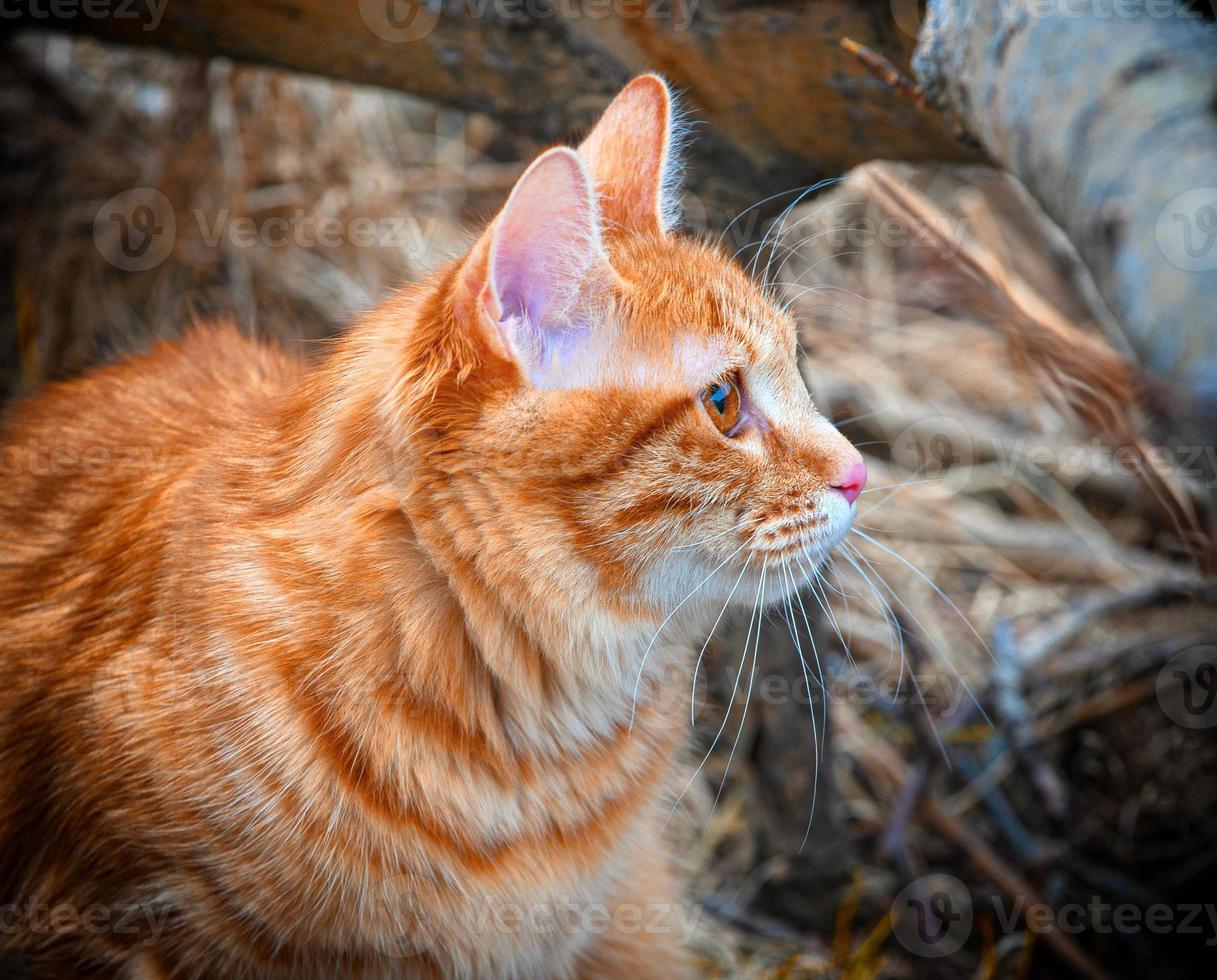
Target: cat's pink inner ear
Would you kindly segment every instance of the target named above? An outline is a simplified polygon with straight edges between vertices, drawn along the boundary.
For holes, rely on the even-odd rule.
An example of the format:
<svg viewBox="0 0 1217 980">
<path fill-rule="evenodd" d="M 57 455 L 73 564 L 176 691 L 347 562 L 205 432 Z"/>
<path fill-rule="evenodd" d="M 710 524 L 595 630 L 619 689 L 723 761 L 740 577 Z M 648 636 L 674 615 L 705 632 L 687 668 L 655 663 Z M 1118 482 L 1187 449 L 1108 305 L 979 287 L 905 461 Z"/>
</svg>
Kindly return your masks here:
<svg viewBox="0 0 1217 980">
<path fill-rule="evenodd" d="M 579 147 L 579 153 L 591 171 L 608 232 L 617 227 L 632 231 L 664 232 L 676 224 L 679 216 L 677 176 L 679 169 L 674 143 L 673 99 L 665 82 L 656 75 L 643 75 L 630 82 L 608 107 L 592 131 Z"/>
<path fill-rule="evenodd" d="M 492 230 L 485 311 L 497 324 L 503 346 L 530 376 L 549 367 L 561 350 L 587 331 L 593 318 L 594 298 L 609 268 L 603 251 L 596 200 L 589 177 L 579 157 L 570 148 L 555 148 L 541 155 L 519 179 Z"/>
</svg>

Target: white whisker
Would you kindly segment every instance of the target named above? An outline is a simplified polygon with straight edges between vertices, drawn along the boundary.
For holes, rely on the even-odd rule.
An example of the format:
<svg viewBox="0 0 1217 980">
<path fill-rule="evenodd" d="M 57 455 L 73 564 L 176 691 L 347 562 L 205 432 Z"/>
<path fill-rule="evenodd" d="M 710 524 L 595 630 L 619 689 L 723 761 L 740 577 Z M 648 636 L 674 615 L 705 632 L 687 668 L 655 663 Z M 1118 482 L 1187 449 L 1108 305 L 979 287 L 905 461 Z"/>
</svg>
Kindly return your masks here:
<svg viewBox="0 0 1217 980">
<path fill-rule="evenodd" d="M 631 734 L 636 715 L 638 693 L 647 659 L 663 629 L 685 603 L 689 601 L 718 571 L 744 549 L 745 544 L 741 544 L 735 551 L 721 562 L 707 575 L 694 588 L 686 597 L 679 602 L 661 623 L 645 651 L 641 661 L 633 691 L 631 716 L 628 730 Z"/>
<path fill-rule="evenodd" d="M 727 780 L 731 764 L 738 747 L 746 722 L 752 692 L 754 684 L 764 617 L 764 591 L 767 569 L 767 561 L 762 564 L 760 580 L 760 598 L 756 607 L 756 635 L 753 647 L 748 687 L 744 699 L 740 722 L 733 744 L 723 771 L 723 776 L 711 808 L 710 814 L 707 820 L 707 828 L 716 810 Z"/>
<path fill-rule="evenodd" d="M 855 550 L 855 554 L 874 571 L 880 582 L 890 595 L 911 619 L 921 632 L 930 642 L 934 650 L 936 650 L 942 660 L 962 686 L 966 694 L 987 722 L 991 723 L 991 719 L 981 703 L 972 691 L 966 681 L 958 671 L 953 662 L 936 638 L 925 626 L 908 605 L 901 598 L 897 592 L 878 572 L 865 556 Z M 862 532 L 853 532 L 863 536 L 874 543 L 879 544 L 866 536 L 862 535 Z M 937 592 L 942 593 L 932 582 L 930 584 Z M 926 578 L 918 570 L 914 569 L 921 577 Z M 901 557 L 892 552 L 895 557 Z M 972 625 L 967 622 L 968 627 Z M 947 599 L 948 603 L 953 604 Z"/>
<path fill-rule="evenodd" d="M 840 546 L 841 553 L 869 587 L 881 606 L 872 605 L 883 617 L 888 627 L 891 640 L 889 644 L 889 654 L 896 652 L 897 644 L 899 649 L 898 662 L 898 678 L 896 696 L 898 696 L 905 669 L 905 655 L 903 633 L 889 603 L 871 579 L 854 558 L 855 554 L 865 562 L 865 558 L 846 542 L 842 542 Z"/>
<path fill-rule="evenodd" d="M 698 654 L 692 676 L 690 705 L 691 709 L 691 727 L 696 725 L 696 691 L 697 679 L 704 656 L 710 642 L 737 589 L 739 584 L 747 570 L 746 563 L 732 587 L 726 600 Z"/>
<path fill-rule="evenodd" d="M 740 661 L 724 717 L 707 751 L 673 804 L 661 829 L 661 833 L 667 826 L 685 796 L 710 758 L 728 723 L 747 658 L 747 650 L 751 635 L 753 619 L 760 602 L 761 586 L 760 582 L 754 602 L 754 609 L 749 621 L 749 629 L 745 638 L 744 653 Z"/>
<path fill-rule="evenodd" d="M 790 594 L 798 591 L 792 573 L 788 568 L 782 568 L 790 588 L 784 599 L 791 618 L 786 621 L 799 659 L 808 696 L 808 710 L 813 742 L 813 757 L 816 763 L 813 778 L 812 797 L 807 825 L 799 849 L 800 854 L 806 845 L 814 818 L 818 789 L 818 778 L 823 756 L 815 720 L 810 679 L 807 665 L 798 636 Z M 826 703 L 827 691 L 821 696 L 825 699 L 822 704 Z"/>
<path fill-rule="evenodd" d="M 853 533 L 884 551 L 900 562 L 925 582 L 945 602 L 949 605 L 980 644 L 996 665 L 997 661 L 985 640 L 981 636 L 968 618 L 950 597 L 929 578 L 897 552 L 861 531 L 852 528 Z"/>
</svg>

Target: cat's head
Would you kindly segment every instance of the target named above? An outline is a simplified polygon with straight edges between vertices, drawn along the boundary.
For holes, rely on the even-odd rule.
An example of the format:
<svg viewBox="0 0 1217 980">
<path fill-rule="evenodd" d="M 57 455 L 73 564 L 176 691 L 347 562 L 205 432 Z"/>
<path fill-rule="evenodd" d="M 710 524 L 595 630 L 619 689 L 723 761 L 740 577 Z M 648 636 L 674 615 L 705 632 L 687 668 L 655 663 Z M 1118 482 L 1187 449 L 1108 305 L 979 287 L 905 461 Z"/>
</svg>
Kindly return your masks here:
<svg viewBox="0 0 1217 980">
<path fill-rule="evenodd" d="M 860 455 L 815 408 L 797 365 L 795 321 L 719 249 L 675 232 L 678 129 L 671 94 L 662 79 L 644 75 L 626 86 L 579 149 L 553 148 L 534 160 L 468 256 L 450 270 L 423 327 L 412 338 L 400 393 L 423 464 L 414 488 L 439 518 L 459 527 L 466 555 L 487 576 L 520 575 L 560 603 L 594 594 L 622 606 L 670 607 L 706 578 L 698 595 L 720 604 L 735 585 L 738 598 L 751 603 L 762 567 L 768 567 L 771 600 L 807 574 L 846 532 L 866 476 Z"/>
</svg>

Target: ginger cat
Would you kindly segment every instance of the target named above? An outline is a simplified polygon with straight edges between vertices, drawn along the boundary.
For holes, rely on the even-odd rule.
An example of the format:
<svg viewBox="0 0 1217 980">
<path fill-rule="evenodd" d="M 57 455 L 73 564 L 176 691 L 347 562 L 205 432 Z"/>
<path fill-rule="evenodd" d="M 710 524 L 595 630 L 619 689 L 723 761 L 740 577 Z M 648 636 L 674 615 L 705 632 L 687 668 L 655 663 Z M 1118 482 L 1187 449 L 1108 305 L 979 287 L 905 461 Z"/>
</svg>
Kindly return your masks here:
<svg viewBox="0 0 1217 980">
<path fill-rule="evenodd" d="M 195 330 L 183 341 L 49 388 L 12 411 L 0 443 L 0 956 L 19 954 L 32 976 L 210 977 L 676 977 L 690 970 L 685 899 L 661 827 L 690 770 L 683 762 L 688 669 L 724 603 L 775 602 L 845 534 L 866 474 L 857 451 L 815 410 L 797 369 L 794 322 L 718 250 L 674 233 L 676 170 L 672 97 L 661 79 L 644 75 L 624 89 L 580 148 L 552 148 L 533 162 L 471 252 L 367 315 L 315 366 L 221 328 Z M 665 669 L 684 667 L 684 693 L 664 703 Z"/>
</svg>

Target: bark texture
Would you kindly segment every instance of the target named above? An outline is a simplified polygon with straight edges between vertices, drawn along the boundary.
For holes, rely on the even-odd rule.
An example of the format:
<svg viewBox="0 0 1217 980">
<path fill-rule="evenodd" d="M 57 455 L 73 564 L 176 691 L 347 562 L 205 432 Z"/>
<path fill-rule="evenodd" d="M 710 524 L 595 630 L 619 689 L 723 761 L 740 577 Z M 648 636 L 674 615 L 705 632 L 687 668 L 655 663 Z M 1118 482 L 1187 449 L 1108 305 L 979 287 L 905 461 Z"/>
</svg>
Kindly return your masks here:
<svg viewBox="0 0 1217 980">
<path fill-rule="evenodd" d="M 133 16 L 74 17 L 52 22 L 25 15 L 25 27 L 56 26 L 134 44 L 151 44 L 204 55 L 220 55 L 397 89 L 448 105 L 485 112 L 542 141 L 564 140 L 590 124 L 629 77 L 647 70 L 661 71 L 683 94 L 698 128 L 690 184 L 716 218 L 779 191 L 802 186 L 878 156 L 915 160 L 975 158 L 976 154 L 955 142 L 936 114 L 900 99 L 839 46 L 847 35 L 907 67 L 919 24 L 916 0 L 395 0 L 172 0 L 133 0 Z"/>
<path fill-rule="evenodd" d="M 992 158 L 1020 179 L 1072 240 L 1141 362 L 1163 377 L 1177 381 L 1192 398 L 1181 414 L 1217 418 L 1217 27 L 1174 0 L 1122 0 L 1118 2 L 931 0 L 913 65 L 926 93 L 955 127 L 972 135 Z"/>
</svg>

